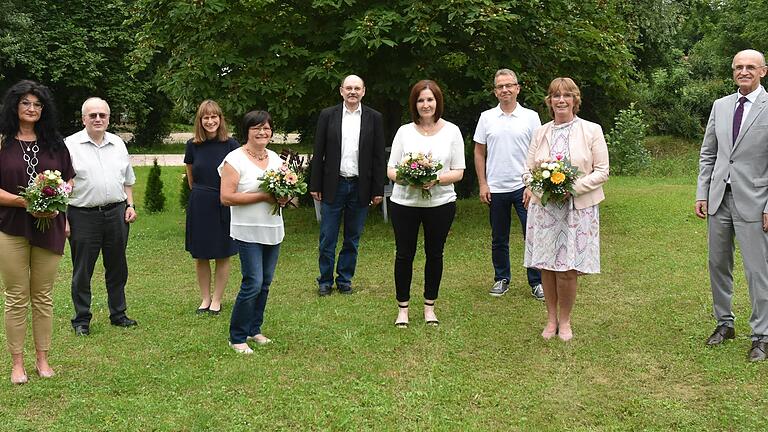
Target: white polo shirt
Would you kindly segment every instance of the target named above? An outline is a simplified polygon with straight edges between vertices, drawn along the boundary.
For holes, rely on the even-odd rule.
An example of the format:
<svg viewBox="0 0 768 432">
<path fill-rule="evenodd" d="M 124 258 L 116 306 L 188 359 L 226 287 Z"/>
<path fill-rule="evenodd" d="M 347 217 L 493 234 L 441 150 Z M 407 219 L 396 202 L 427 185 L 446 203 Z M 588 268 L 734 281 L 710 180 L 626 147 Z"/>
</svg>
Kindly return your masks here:
<svg viewBox="0 0 768 432">
<path fill-rule="evenodd" d="M 515 191 L 523 187 L 522 175 L 525 170 L 525 163 L 529 146 L 533 133 L 541 124 L 538 113 L 517 103 L 515 110 L 510 114 L 505 114 L 499 105 L 482 113 L 478 122 L 473 139 L 477 144 L 486 145 L 486 178 L 491 193 L 506 193 Z"/>
</svg>

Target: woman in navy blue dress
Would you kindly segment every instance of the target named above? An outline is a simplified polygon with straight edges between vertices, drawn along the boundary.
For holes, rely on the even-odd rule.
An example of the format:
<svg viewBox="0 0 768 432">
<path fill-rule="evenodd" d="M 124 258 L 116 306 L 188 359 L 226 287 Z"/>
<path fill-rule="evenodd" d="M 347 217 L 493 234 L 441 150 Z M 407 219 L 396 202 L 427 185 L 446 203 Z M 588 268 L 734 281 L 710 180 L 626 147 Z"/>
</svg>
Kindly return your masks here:
<svg viewBox="0 0 768 432">
<path fill-rule="evenodd" d="M 194 137 L 187 142 L 184 160 L 188 182 L 191 189 L 187 210 L 186 227 L 186 249 L 196 261 L 196 272 L 201 298 L 201 303 L 197 310 L 197 314 L 206 313 L 216 315 L 220 313 L 223 294 L 229 277 L 231 256 L 237 253 L 236 246 L 229 233 L 230 219 L 230 209 L 220 203 L 220 178 L 217 169 L 227 154 L 240 147 L 238 142 L 229 136 L 221 108 L 215 101 L 205 100 L 200 105 L 196 114 L 194 128 Z M 215 260 L 214 285 L 213 293 L 211 293 L 211 282 L 212 276 L 210 260 Z"/>
</svg>

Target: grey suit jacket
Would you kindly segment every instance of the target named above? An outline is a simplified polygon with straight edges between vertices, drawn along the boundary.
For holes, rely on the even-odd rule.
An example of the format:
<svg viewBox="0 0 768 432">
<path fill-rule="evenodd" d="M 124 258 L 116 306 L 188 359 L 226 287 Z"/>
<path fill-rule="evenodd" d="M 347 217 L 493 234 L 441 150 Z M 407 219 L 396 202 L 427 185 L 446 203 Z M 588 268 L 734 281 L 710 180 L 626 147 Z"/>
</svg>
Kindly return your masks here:
<svg viewBox="0 0 768 432">
<path fill-rule="evenodd" d="M 752 222 L 762 221 L 762 213 L 768 213 L 768 94 L 761 85 L 761 90 L 742 125 L 736 141 L 732 143 L 732 123 L 738 97 L 735 93 L 715 101 L 709 118 L 701 148 L 696 200 L 707 200 L 708 215 L 714 215 L 721 205 L 729 176 L 736 209 L 744 220 Z"/>
</svg>

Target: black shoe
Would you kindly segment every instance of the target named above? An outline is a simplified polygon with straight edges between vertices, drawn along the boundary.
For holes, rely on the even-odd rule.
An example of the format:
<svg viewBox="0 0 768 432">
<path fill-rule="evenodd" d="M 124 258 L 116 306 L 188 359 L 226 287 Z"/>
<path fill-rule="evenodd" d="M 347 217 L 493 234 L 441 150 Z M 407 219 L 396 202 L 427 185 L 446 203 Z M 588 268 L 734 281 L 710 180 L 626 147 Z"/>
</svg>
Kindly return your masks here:
<svg viewBox="0 0 768 432">
<path fill-rule="evenodd" d="M 206 311 L 211 315 L 216 316 L 220 315 L 221 309 L 221 308 L 218 310 L 210 309 L 210 308 Z"/>
<path fill-rule="evenodd" d="M 748 358 L 750 362 L 755 362 L 762 361 L 766 360 L 766 352 L 768 352 L 768 342 L 752 341 L 751 349 L 748 354 Z"/>
<path fill-rule="evenodd" d="M 342 286 L 338 286 L 338 289 L 341 294 L 343 294 L 348 295 L 353 294 L 353 290 L 351 286 L 341 285 Z"/>
<path fill-rule="evenodd" d="M 90 334 L 89 327 L 88 325 L 78 325 L 74 327 L 74 331 L 76 336 L 87 336 Z"/>
<path fill-rule="evenodd" d="M 727 339 L 735 339 L 735 328 L 727 326 L 723 324 L 716 327 L 716 328 L 710 337 L 706 340 L 706 345 L 711 346 L 719 345 Z"/>
<path fill-rule="evenodd" d="M 136 321 L 131 319 L 126 316 L 123 316 L 123 317 L 111 322 L 112 326 L 127 327 L 137 326 L 137 322 Z"/>
<path fill-rule="evenodd" d="M 207 312 L 209 312 L 209 308 L 198 308 L 195 313 L 198 315 L 203 314 Z"/>
<path fill-rule="evenodd" d="M 318 295 L 322 297 L 323 296 L 329 296 L 331 293 L 331 287 L 329 286 L 320 286 L 318 289 Z"/>
</svg>

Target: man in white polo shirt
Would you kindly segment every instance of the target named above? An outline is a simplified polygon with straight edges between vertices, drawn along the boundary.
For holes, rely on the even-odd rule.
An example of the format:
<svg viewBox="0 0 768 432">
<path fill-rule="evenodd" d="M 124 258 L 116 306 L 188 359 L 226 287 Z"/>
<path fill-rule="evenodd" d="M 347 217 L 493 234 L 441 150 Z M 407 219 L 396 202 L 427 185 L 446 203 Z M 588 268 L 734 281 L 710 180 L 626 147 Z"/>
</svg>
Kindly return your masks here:
<svg viewBox="0 0 768 432">
<path fill-rule="evenodd" d="M 82 105 L 82 119 L 85 129 L 66 138 L 65 143 L 69 149 L 75 173 L 73 193 L 67 213 L 70 246 L 73 265 L 73 273 L 71 291 L 75 315 L 70 322 L 77 336 L 87 336 L 90 332 L 91 279 L 97 259 L 102 253 L 111 324 L 120 327 L 132 327 L 138 323 L 126 316 L 125 286 L 128 276 L 126 252 L 130 223 L 134 222 L 137 216 L 133 199 L 132 188 L 136 178 L 123 140 L 108 131 L 110 110 L 107 102 L 99 98 L 90 98 Z"/>
<path fill-rule="evenodd" d="M 534 130 L 542 125 L 537 113 L 520 105 L 516 100 L 520 90 L 520 85 L 514 72 L 509 69 L 501 69 L 496 72 L 494 80 L 494 93 L 500 105 L 481 113 L 474 136 L 474 158 L 479 186 L 480 201 L 489 205 L 490 223 L 492 230 L 492 260 L 495 272 L 494 283 L 489 294 L 499 297 L 507 292 L 511 276 L 509 252 L 509 240 L 511 220 L 511 210 L 514 205 L 525 238 L 527 214 L 526 205 L 529 198 L 525 193 L 525 188 L 522 178 L 529 145 Z M 539 300 L 544 301 L 540 272 L 535 269 L 527 269 L 527 278 L 533 297 Z"/>
</svg>

